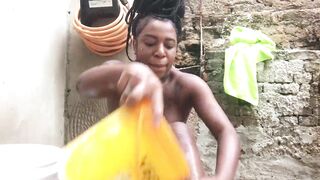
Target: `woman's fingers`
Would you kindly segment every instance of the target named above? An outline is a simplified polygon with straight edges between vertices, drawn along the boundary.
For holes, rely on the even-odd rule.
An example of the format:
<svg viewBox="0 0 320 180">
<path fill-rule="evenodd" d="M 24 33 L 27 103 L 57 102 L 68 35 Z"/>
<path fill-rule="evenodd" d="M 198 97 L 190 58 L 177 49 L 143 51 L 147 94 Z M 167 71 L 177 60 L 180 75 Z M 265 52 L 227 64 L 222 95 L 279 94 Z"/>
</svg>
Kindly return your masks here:
<svg viewBox="0 0 320 180">
<path fill-rule="evenodd" d="M 132 94 L 132 92 L 140 82 L 140 80 L 138 77 L 134 76 L 127 72 L 123 72 L 120 77 L 118 83 L 117 88 L 118 86 L 118 91 L 121 95 L 120 100 L 120 104 L 127 104 L 126 102 L 128 101 L 128 97 L 132 97 L 131 92 Z"/>
<path fill-rule="evenodd" d="M 124 71 L 125 72 L 122 72 L 117 84 L 117 87 L 119 94 L 123 94 L 124 91 L 128 83 L 130 76 L 129 78 L 129 74 Z"/>
<path fill-rule="evenodd" d="M 130 93 L 131 89 L 129 86 L 126 86 L 121 95 L 119 103 L 121 104 L 119 105 L 125 104 Z"/>
<path fill-rule="evenodd" d="M 126 68 L 121 75 L 118 82 L 117 86 L 119 94 L 121 94 L 120 100 L 120 104 L 125 104 L 130 106 L 135 104 L 139 102 L 145 98 L 149 98 L 151 101 L 152 110 L 154 119 L 153 120 L 156 126 L 158 126 L 163 115 L 164 104 L 163 103 L 163 94 L 162 85 L 160 81 L 152 71 L 147 67 L 138 63 L 136 63 Z"/>
<path fill-rule="evenodd" d="M 125 102 L 123 102 L 127 105 L 131 106 L 139 102 L 144 98 L 146 93 L 145 91 L 146 87 L 145 84 L 141 83 L 137 84 L 132 90 L 131 88 L 131 92 L 129 92 Z"/>
</svg>

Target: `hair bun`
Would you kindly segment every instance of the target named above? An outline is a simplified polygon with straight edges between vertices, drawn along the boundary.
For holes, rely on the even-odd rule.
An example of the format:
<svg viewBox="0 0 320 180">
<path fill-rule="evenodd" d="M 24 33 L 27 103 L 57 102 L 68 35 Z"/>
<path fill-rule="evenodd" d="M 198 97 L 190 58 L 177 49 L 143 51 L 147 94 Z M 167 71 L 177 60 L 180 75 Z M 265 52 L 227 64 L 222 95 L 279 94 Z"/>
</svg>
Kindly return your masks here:
<svg viewBox="0 0 320 180">
<path fill-rule="evenodd" d="M 154 14 L 160 16 L 168 17 L 169 16 L 176 16 L 183 19 L 185 12 L 184 0 L 135 0 L 134 3 L 137 3 L 137 13 L 148 15 L 149 14 Z"/>
</svg>

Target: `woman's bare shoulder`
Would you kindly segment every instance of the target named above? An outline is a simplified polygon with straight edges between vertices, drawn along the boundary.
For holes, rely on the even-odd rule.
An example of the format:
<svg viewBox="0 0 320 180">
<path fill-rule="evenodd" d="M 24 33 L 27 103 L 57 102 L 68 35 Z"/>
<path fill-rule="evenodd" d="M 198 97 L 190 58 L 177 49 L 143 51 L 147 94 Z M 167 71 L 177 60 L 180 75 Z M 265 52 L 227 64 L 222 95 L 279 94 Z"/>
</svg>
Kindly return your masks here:
<svg viewBox="0 0 320 180">
<path fill-rule="evenodd" d="M 201 90 L 204 86 L 207 86 L 206 82 L 203 79 L 196 75 L 184 72 L 178 71 L 175 72 L 177 79 L 177 80 L 184 88 L 190 92 Z"/>
</svg>

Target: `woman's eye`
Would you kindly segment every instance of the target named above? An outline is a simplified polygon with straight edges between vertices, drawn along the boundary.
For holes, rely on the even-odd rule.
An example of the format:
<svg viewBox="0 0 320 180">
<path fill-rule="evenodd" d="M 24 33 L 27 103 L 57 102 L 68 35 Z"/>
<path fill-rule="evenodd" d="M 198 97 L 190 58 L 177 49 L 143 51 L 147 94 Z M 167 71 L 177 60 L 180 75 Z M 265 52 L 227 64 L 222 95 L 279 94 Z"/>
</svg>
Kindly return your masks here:
<svg viewBox="0 0 320 180">
<path fill-rule="evenodd" d="M 175 44 L 173 43 L 167 43 L 169 44 L 165 44 L 165 46 L 167 49 L 171 49 L 175 47 Z"/>
<path fill-rule="evenodd" d="M 156 44 L 156 41 L 153 39 L 150 38 L 146 39 L 143 41 L 146 46 L 152 46 Z"/>
<path fill-rule="evenodd" d="M 148 46 L 153 46 L 155 44 L 150 42 L 145 42 L 145 45 Z"/>
</svg>

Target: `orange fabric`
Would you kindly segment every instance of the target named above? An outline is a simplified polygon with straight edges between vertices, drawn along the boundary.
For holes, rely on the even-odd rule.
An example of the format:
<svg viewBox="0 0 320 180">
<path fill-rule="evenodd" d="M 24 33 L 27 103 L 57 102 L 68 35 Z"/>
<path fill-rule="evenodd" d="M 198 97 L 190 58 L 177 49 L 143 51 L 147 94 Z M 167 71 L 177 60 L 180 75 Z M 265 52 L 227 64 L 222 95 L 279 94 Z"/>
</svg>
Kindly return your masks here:
<svg viewBox="0 0 320 180">
<path fill-rule="evenodd" d="M 128 31 L 127 30 L 127 25 L 125 21 L 125 17 L 128 11 L 128 8 L 120 3 L 120 12 L 118 16 L 115 20 L 108 24 L 104 26 L 96 27 L 91 27 L 83 25 L 80 20 L 80 8 L 76 13 L 73 21 L 73 25 L 76 30 L 88 49 L 94 53 L 101 56 L 111 56 L 118 53 L 124 49 L 126 45 L 126 40 Z"/>
<path fill-rule="evenodd" d="M 96 124 L 66 146 L 67 158 L 63 167 L 62 179 L 69 180 L 90 180 L 119 179 L 142 180 L 180 180 L 189 178 L 189 169 L 183 152 L 179 145 L 177 140 L 166 120 L 162 119 L 159 127 L 155 127 L 152 121 L 152 113 L 150 103 L 146 101 L 134 107 L 121 107 Z"/>
</svg>

